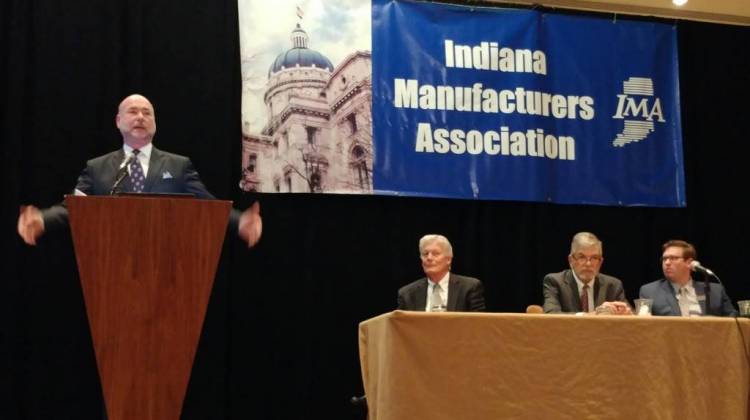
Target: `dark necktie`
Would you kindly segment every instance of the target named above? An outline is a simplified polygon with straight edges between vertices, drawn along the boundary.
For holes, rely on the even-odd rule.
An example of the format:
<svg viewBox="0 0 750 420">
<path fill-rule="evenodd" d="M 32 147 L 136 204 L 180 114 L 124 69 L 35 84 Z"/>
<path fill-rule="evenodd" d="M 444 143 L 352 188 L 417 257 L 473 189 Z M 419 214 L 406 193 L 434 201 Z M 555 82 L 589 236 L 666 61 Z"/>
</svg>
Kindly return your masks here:
<svg viewBox="0 0 750 420">
<path fill-rule="evenodd" d="M 134 158 L 131 162 L 129 166 L 130 176 L 130 183 L 131 191 L 138 193 L 143 192 L 145 183 L 145 176 L 142 167 L 138 158 L 138 154 L 140 153 L 140 150 L 134 148 L 133 152 Z"/>
<path fill-rule="evenodd" d="M 583 293 L 581 295 L 581 311 L 585 313 L 585 312 L 589 312 L 589 285 L 584 285 L 583 289 Z"/>
</svg>

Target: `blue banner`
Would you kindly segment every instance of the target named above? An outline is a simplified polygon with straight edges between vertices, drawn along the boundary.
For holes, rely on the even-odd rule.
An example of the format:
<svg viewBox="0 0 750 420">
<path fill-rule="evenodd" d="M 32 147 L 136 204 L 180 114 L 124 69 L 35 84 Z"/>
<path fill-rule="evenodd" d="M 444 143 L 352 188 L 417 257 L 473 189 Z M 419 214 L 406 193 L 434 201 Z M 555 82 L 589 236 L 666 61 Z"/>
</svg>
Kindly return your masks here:
<svg viewBox="0 0 750 420">
<path fill-rule="evenodd" d="M 676 29 L 671 25 L 550 14 L 527 10 L 470 7 L 412 1 L 372 0 L 372 54 L 373 188 L 376 193 L 444 197 L 513 200 L 584 204 L 681 207 L 686 205 L 680 114 Z"/>
</svg>

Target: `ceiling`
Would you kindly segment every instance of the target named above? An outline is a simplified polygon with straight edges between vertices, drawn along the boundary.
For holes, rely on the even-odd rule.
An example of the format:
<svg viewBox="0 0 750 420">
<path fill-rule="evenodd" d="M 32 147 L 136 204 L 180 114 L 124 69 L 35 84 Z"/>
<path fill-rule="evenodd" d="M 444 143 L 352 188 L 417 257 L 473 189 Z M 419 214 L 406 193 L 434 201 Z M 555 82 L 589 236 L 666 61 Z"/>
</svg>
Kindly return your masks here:
<svg viewBox="0 0 750 420">
<path fill-rule="evenodd" d="M 750 26 L 750 0 L 690 0 L 683 6 L 675 6 L 671 0 L 536 0 L 489 0 L 490 2 L 532 5 L 539 5 L 552 8 L 562 8 L 603 12 L 610 12 L 635 15 L 682 19 Z"/>
</svg>

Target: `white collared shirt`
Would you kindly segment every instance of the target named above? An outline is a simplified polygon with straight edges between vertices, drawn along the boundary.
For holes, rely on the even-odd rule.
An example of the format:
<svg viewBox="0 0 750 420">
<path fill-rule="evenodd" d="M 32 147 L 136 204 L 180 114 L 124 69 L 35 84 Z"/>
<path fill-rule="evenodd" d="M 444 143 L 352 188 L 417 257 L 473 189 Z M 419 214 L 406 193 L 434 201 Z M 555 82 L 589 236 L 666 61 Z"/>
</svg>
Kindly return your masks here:
<svg viewBox="0 0 750 420">
<path fill-rule="evenodd" d="M 688 314 L 682 316 L 698 316 L 702 315 L 702 311 L 695 288 L 694 287 L 692 278 L 683 286 L 670 282 L 675 292 L 675 296 L 679 305 L 686 305 Z M 682 288 L 684 288 L 686 293 L 684 297 L 679 293 Z M 682 302 L 682 299 L 686 299 L 686 302 Z"/>
<path fill-rule="evenodd" d="M 143 169 L 144 177 L 147 177 L 148 173 L 150 157 L 153 148 L 152 143 L 149 143 L 143 147 L 139 149 L 139 153 L 137 157 L 142 168 Z M 133 148 L 126 144 L 123 144 L 123 148 L 125 156 L 121 164 L 125 162 L 129 158 L 133 155 Z M 130 171 L 130 168 L 127 169 Z"/>
<path fill-rule="evenodd" d="M 593 278 L 588 284 L 589 285 L 588 294 L 588 307 L 589 311 L 593 311 L 597 308 L 595 308 L 594 289 L 594 284 L 597 278 Z M 571 269 L 571 271 L 577 284 L 578 289 L 579 293 L 579 301 L 583 292 L 583 288 L 586 284 L 581 281 L 577 276 L 574 270 Z"/>
<path fill-rule="evenodd" d="M 441 279 L 437 284 L 441 285 L 439 293 L 443 301 L 443 305 L 447 308 L 448 296 L 448 292 L 450 272 L 447 272 Z M 425 311 L 430 312 L 432 307 L 432 295 L 435 284 L 429 278 L 427 279 L 428 283 L 426 305 Z"/>
</svg>

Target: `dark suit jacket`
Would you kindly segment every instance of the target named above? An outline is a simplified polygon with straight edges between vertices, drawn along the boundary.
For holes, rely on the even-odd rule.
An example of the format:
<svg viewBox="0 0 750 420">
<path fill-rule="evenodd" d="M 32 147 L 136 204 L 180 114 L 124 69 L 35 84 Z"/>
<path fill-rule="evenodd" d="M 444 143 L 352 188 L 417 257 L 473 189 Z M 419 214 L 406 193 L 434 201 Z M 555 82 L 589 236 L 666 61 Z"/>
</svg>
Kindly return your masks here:
<svg viewBox="0 0 750 420">
<path fill-rule="evenodd" d="M 558 273 L 551 273 L 546 275 L 543 280 L 544 310 L 545 313 L 573 312 L 580 312 L 581 308 L 580 295 L 577 283 L 573 275 L 572 270 L 568 269 Z M 599 273 L 593 281 L 594 303 L 596 307 L 607 301 L 616 301 L 627 302 L 621 280 L 614 277 Z"/>
<path fill-rule="evenodd" d="M 674 288 L 672 287 L 671 282 L 665 279 L 661 279 L 641 286 L 639 294 L 641 298 L 653 299 L 652 308 L 652 314 L 660 316 L 680 316 L 681 313 Z M 723 316 L 737 316 L 738 314 L 724 288 L 721 284 L 710 283 L 710 310 L 706 312 L 705 300 L 699 298 L 699 302 L 703 314 Z M 693 281 L 693 285 L 697 296 L 705 296 L 705 286 L 703 282 Z"/>
<path fill-rule="evenodd" d="M 144 193 L 187 193 L 194 194 L 196 198 L 207 199 L 216 198 L 206 189 L 188 157 L 166 152 L 152 147 L 149 163 L 149 168 L 144 188 Z M 88 195 L 108 195 L 115 181 L 120 165 L 125 159 L 123 148 L 105 155 L 89 160 L 79 177 L 75 188 Z M 46 229 L 55 229 L 68 224 L 68 210 L 61 204 L 42 210 L 42 214 Z M 239 219 L 239 212 L 233 210 L 230 219 L 230 225 L 236 229 Z"/>
<path fill-rule="evenodd" d="M 447 311 L 472 312 L 480 312 L 485 310 L 485 303 L 483 293 L 483 286 L 480 280 L 450 273 L 448 289 L 448 302 L 446 306 Z M 426 307 L 427 301 L 428 279 L 424 277 L 409 284 L 403 287 L 398 290 L 398 309 L 402 310 L 419 311 L 424 311 Z"/>
</svg>

